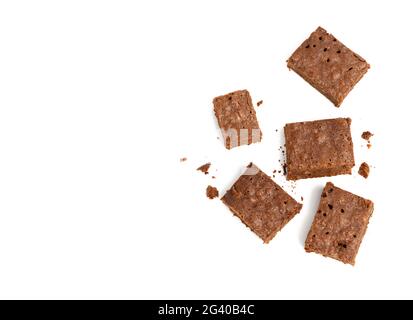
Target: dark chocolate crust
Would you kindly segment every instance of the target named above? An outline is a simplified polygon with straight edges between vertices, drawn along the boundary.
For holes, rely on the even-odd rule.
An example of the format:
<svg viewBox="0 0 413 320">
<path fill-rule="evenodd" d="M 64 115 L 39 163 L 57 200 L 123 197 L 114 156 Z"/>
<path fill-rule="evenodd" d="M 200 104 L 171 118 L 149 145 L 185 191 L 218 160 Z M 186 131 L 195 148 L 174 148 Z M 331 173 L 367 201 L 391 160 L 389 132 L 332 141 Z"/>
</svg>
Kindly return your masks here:
<svg viewBox="0 0 413 320">
<path fill-rule="evenodd" d="M 370 68 L 369 64 L 360 56 L 352 51 L 321 27 L 319 27 L 301 45 L 292 55 L 287 62 L 287 66 L 298 74 L 311 85 L 331 101 L 336 107 L 340 106 L 344 99 L 356 84 Z"/>
<path fill-rule="evenodd" d="M 345 263 L 354 265 L 357 254 L 361 243 L 367 229 L 368 224 L 374 208 L 373 202 L 341 189 L 328 182 L 323 190 L 319 206 L 306 240 L 304 249 L 308 252 L 313 252 L 341 261 Z"/>
<path fill-rule="evenodd" d="M 242 145 L 248 145 L 256 142 L 260 142 L 262 136 L 257 119 L 255 110 L 253 106 L 251 96 L 247 90 L 240 90 L 213 99 L 214 111 L 224 138 L 226 148 L 229 149 Z"/>
<path fill-rule="evenodd" d="M 302 205 L 296 201 L 290 196 L 278 185 L 273 180 L 254 165 L 250 164 L 247 169 L 221 199 L 237 217 L 267 244 L 296 214 L 300 212 Z"/>
<path fill-rule="evenodd" d="M 351 122 L 351 118 L 337 118 L 335 119 L 330 119 L 286 124 L 284 128 L 286 147 L 287 173 L 287 180 L 292 180 L 346 174 L 351 174 L 351 171 L 355 164 L 354 160 L 353 147 L 350 128 Z"/>
</svg>

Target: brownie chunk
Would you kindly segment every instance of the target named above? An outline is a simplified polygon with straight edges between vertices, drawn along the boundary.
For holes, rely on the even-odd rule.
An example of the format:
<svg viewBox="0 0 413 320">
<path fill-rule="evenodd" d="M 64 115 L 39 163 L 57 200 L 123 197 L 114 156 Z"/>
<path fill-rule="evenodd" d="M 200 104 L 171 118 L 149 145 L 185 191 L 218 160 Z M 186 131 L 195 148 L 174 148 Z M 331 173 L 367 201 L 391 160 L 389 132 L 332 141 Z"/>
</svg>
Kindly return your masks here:
<svg viewBox="0 0 413 320">
<path fill-rule="evenodd" d="M 275 235 L 279 231 L 301 210 L 302 205 L 296 201 L 290 196 L 268 176 L 257 167 L 251 163 L 245 172 L 226 193 L 221 199 L 237 217 L 267 244 Z"/>
<path fill-rule="evenodd" d="M 360 166 L 358 171 L 359 175 L 360 175 L 366 179 L 368 178 L 370 172 L 370 168 L 368 164 L 365 162 L 363 162 Z"/>
<path fill-rule="evenodd" d="M 213 99 L 214 111 L 224 138 L 226 148 L 229 149 L 242 145 L 248 145 L 256 142 L 260 142 L 262 134 L 257 120 L 256 113 L 253 106 L 250 94 L 247 90 L 241 90 L 217 97 Z"/>
<path fill-rule="evenodd" d="M 350 129 L 351 119 L 347 118 L 338 118 L 336 119 L 330 119 L 286 124 L 284 128 L 286 145 L 287 180 L 292 180 L 346 174 L 351 174 L 351 170 L 354 166 L 353 146 Z"/>
<path fill-rule="evenodd" d="M 319 206 L 306 240 L 304 249 L 308 252 L 314 252 L 324 256 L 336 259 L 345 263 L 354 265 L 359 248 L 366 231 L 368 223 L 373 211 L 374 205 L 372 201 L 363 198 L 341 189 L 328 182 L 323 190 Z"/>
<path fill-rule="evenodd" d="M 323 28 L 319 27 L 302 44 L 292 55 L 287 62 L 287 66 L 298 74 L 311 85 L 330 100 L 336 107 L 339 107 L 347 95 L 368 70 L 370 66 L 364 59 L 349 49 L 340 42 L 332 35 L 326 32 Z"/>
<path fill-rule="evenodd" d="M 209 187 L 208 185 L 206 191 L 206 195 L 209 199 L 213 199 L 217 197 L 218 197 L 219 194 L 217 188 L 214 187 L 209 185 Z"/>
</svg>

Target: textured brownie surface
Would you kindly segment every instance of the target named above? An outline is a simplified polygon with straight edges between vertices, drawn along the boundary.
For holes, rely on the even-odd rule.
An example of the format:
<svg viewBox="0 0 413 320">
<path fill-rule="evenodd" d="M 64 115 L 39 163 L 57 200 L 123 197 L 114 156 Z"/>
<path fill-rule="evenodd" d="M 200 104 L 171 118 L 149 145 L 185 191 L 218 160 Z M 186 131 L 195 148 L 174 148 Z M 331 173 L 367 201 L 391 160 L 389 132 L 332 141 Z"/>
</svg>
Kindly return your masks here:
<svg viewBox="0 0 413 320">
<path fill-rule="evenodd" d="M 230 149 L 237 146 L 260 142 L 262 136 L 249 92 L 245 89 L 240 91 L 236 91 L 213 99 L 214 111 L 220 128 L 223 134 L 226 148 Z"/>
<path fill-rule="evenodd" d="M 302 205 L 296 201 L 290 196 L 278 185 L 273 180 L 254 165 L 250 164 L 245 172 L 226 193 L 221 199 L 237 217 L 254 232 L 267 244 L 275 235 L 279 231 L 301 210 Z"/>
<path fill-rule="evenodd" d="M 354 265 L 359 248 L 367 228 L 368 223 L 374 207 L 373 202 L 336 187 L 332 183 L 328 182 L 323 190 L 318 210 L 316 214 L 306 240 L 304 249 L 308 252 L 315 252 L 327 257 L 333 258 L 343 262 Z"/>
<path fill-rule="evenodd" d="M 325 96 L 338 108 L 347 95 L 368 70 L 370 66 L 364 59 L 346 47 L 332 35 L 326 32 L 323 28 L 319 27 L 302 44 L 292 55 L 288 60 L 287 66 L 294 71 Z"/>
<path fill-rule="evenodd" d="M 351 174 L 351 170 L 354 164 L 353 146 L 350 129 L 351 119 L 347 118 L 330 119 L 286 124 L 284 128 L 286 145 L 287 175 L 287 180 L 294 180 L 308 178 L 327 176 L 332 176 L 342 174 Z"/>
</svg>

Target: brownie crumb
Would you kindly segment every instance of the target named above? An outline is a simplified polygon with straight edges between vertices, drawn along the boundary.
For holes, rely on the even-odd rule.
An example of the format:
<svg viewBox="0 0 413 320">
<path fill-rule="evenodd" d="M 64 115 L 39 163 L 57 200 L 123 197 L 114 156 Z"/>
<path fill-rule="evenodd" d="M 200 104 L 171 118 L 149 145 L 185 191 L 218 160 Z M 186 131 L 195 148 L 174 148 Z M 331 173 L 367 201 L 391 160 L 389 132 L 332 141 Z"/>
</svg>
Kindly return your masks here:
<svg viewBox="0 0 413 320">
<path fill-rule="evenodd" d="M 212 179 L 216 179 L 216 177 L 214 176 L 212 176 Z"/>
<path fill-rule="evenodd" d="M 209 172 L 208 171 L 211 165 L 211 163 L 207 163 L 203 165 L 198 168 L 197 169 L 197 170 L 203 172 L 206 176 Z"/>
<path fill-rule="evenodd" d="M 368 141 L 374 134 L 369 131 L 364 131 L 366 132 L 363 132 L 361 136 L 363 139 Z"/>
<path fill-rule="evenodd" d="M 217 188 L 216 188 L 212 186 L 208 185 L 207 189 L 206 190 L 206 194 L 209 199 L 213 199 L 217 197 L 218 197 L 219 194 Z"/>
<path fill-rule="evenodd" d="M 263 100 L 261 100 L 257 102 L 257 107 L 259 107 L 263 102 Z"/>
<path fill-rule="evenodd" d="M 372 144 L 370 143 L 369 144 L 368 142 L 367 147 L 369 150 L 372 146 Z"/>
<path fill-rule="evenodd" d="M 184 157 L 180 159 L 180 162 L 184 162 L 188 160 L 186 159 L 188 158 Z"/>
<path fill-rule="evenodd" d="M 287 165 L 285 162 L 283 165 L 283 174 L 286 175 L 287 175 Z"/>
<path fill-rule="evenodd" d="M 369 165 L 365 162 L 363 162 L 360 166 L 358 173 L 363 177 L 367 179 L 369 175 L 370 171 L 370 169 Z"/>
<path fill-rule="evenodd" d="M 302 195 L 301 197 L 301 201 L 304 201 L 304 199 Z"/>
</svg>

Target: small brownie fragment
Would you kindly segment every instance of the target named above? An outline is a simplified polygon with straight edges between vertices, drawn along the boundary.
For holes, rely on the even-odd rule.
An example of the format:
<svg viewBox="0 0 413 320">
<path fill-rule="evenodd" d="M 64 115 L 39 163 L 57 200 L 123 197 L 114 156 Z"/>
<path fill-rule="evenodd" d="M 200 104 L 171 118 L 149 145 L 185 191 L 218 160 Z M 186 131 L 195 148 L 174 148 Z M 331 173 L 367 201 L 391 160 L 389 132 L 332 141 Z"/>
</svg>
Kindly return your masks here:
<svg viewBox="0 0 413 320">
<path fill-rule="evenodd" d="M 267 244 L 296 214 L 300 212 L 302 205 L 296 201 L 290 196 L 267 175 L 257 167 L 251 163 L 247 169 L 221 199 L 238 218 Z"/>
<path fill-rule="evenodd" d="M 247 145 L 261 141 L 262 134 L 257 120 L 256 113 L 253 106 L 251 96 L 247 90 L 239 90 L 213 99 L 214 111 L 225 142 L 225 147 L 228 149 L 243 145 Z"/>
<path fill-rule="evenodd" d="M 354 265 L 359 248 L 366 231 L 374 206 L 373 202 L 341 189 L 328 182 L 323 190 L 319 206 L 306 240 L 304 249 L 308 252 L 314 252 L 341 261 L 345 263 Z"/>
<path fill-rule="evenodd" d="M 209 185 L 206 190 L 206 194 L 209 199 L 213 199 L 217 197 L 218 197 L 219 194 L 217 188 L 214 187 Z"/>
<path fill-rule="evenodd" d="M 362 133 L 361 137 L 365 140 L 369 141 L 370 139 L 374 134 L 369 131 L 366 131 Z"/>
<path fill-rule="evenodd" d="M 180 162 L 184 162 L 188 160 L 187 159 L 186 157 L 182 157 L 181 159 L 180 157 Z"/>
<path fill-rule="evenodd" d="M 208 171 L 211 165 L 211 163 L 207 163 L 203 165 L 198 168 L 197 169 L 197 170 L 203 172 L 206 176 L 209 172 Z"/>
<path fill-rule="evenodd" d="M 257 102 L 257 107 L 259 107 L 263 102 L 263 100 L 261 100 Z"/>
<path fill-rule="evenodd" d="M 370 66 L 364 59 L 346 47 L 332 35 L 326 32 L 323 28 L 319 27 L 301 45 L 292 55 L 287 62 L 288 68 L 293 70 L 311 85 L 331 101 L 336 107 L 340 106 L 344 99 L 356 84 L 368 70 Z"/>
<path fill-rule="evenodd" d="M 370 172 L 370 168 L 368 164 L 365 162 L 363 162 L 360 166 L 358 171 L 359 175 L 360 175 L 366 179 L 368 178 Z"/>
<path fill-rule="evenodd" d="M 369 150 L 372 146 L 371 141 L 370 143 L 370 139 L 374 134 L 369 131 L 366 131 L 362 133 L 361 137 L 368 142 L 367 145 L 367 146 Z"/>
<path fill-rule="evenodd" d="M 350 129 L 351 119 L 347 118 L 338 118 L 334 119 L 330 119 L 286 124 L 284 128 L 286 144 L 287 180 L 292 180 L 346 174 L 351 174 L 351 170 L 355 165 L 354 161 L 353 146 Z"/>
</svg>

